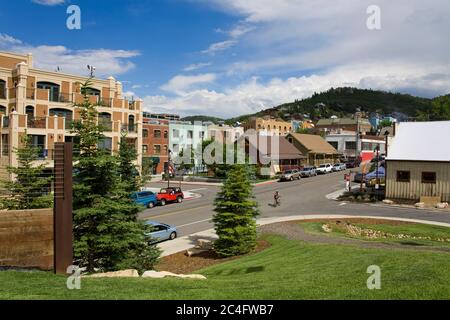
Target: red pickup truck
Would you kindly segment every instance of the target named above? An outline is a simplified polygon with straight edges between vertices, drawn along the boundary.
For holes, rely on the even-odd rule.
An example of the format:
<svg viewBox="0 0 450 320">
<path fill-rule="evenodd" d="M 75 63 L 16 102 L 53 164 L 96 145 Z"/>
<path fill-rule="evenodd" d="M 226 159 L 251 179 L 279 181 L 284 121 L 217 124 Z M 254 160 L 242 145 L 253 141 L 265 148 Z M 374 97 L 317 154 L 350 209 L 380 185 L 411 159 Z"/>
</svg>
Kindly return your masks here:
<svg viewBox="0 0 450 320">
<path fill-rule="evenodd" d="M 164 206 L 169 202 L 173 202 L 182 203 L 184 198 L 184 194 L 180 188 L 170 187 L 172 188 L 165 188 L 161 189 L 157 196 L 158 203 L 162 206 Z"/>
</svg>

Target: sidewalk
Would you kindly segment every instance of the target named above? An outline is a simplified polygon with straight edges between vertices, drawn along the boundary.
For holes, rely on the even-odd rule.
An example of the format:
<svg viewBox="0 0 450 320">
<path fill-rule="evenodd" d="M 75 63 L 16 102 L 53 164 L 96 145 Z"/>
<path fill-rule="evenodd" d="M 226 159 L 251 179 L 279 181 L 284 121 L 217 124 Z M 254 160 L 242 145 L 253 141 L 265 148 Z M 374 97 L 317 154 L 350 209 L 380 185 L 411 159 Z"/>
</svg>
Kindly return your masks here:
<svg viewBox="0 0 450 320">
<path fill-rule="evenodd" d="M 262 218 L 257 220 L 257 224 L 260 226 L 282 222 L 296 221 L 316 219 L 335 219 L 358 218 L 367 218 L 388 220 L 395 221 L 401 221 L 417 223 L 440 226 L 450 227 L 450 223 L 444 223 L 431 221 L 401 218 L 397 218 L 377 216 L 363 216 L 341 215 L 299 215 L 297 216 L 278 217 L 268 218 Z M 194 247 L 197 243 L 197 239 L 203 239 L 213 241 L 217 239 L 214 228 L 204 231 L 187 236 L 181 237 L 171 241 L 166 241 L 157 245 L 163 252 L 161 256 L 168 256 Z"/>
</svg>

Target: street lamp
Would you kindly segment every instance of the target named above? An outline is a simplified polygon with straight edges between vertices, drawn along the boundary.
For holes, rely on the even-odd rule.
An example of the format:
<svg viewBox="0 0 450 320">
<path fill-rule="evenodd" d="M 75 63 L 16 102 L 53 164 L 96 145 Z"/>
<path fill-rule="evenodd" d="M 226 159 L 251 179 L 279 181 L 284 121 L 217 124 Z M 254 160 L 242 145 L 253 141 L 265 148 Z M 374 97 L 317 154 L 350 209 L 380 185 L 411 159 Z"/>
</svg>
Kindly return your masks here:
<svg viewBox="0 0 450 320">
<path fill-rule="evenodd" d="M 90 72 L 90 77 L 93 78 L 94 76 L 94 72 L 96 69 L 97 68 L 91 65 L 87 65 L 87 67 Z"/>
</svg>

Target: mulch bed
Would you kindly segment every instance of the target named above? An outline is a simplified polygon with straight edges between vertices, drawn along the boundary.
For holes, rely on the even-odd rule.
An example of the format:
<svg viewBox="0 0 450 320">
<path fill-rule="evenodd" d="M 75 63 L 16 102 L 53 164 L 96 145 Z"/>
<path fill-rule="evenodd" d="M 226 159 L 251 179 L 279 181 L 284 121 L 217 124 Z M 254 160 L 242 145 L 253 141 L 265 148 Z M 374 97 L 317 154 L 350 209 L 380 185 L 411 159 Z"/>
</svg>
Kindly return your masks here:
<svg viewBox="0 0 450 320">
<path fill-rule="evenodd" d="M 335 221 L 348 222 L 354 224 L 358 224 L 379 225 L 391 225 L 395 226 L 400 225 L 414 224 L 415 223 L 405 221 L 391 220 L 380 219 L 364 218 L 346 218 L 342 219 L 316 219 L 302 220 L 290 222 L 295 224 L 299 223 L 312 222 L 322 222 Z"/>
<path fill-rule="evenodd" d="M 155 271 L 167 271 L 179 274 L 188 274 L 213 265 L 237 259 L 243 257 L 241 256 L 226 258 L 219 257 L 213 250 L 207 251 L 188 257 L 184 251 L 168 256 L 161 258 L 159 263 L 155 267 Z M 261 239 L 258 240 L 256 249 L 250 253 L 244 256 L 255 254 L 268 248 L 272 245 L 267 241 Z"/>
</svg>

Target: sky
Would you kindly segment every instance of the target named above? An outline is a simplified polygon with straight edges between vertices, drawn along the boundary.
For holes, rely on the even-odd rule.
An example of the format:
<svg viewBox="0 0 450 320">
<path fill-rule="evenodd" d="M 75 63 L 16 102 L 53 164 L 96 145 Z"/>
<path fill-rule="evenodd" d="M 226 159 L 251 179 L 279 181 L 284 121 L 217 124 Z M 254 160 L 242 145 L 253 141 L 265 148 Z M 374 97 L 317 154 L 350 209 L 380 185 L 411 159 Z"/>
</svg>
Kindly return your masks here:
<svg viewBox="0 0 450 320">
<path fill-rule="evenodd" d="M 166 112 L 187 115 L 208 115 L 226 118 L 254 112 L 298 99 L 302 99 L 333 87 L 350 86 L 413 94 L 418 96 L 431 97 L 450 93 L 450 0 L 177 0 L 23 0 L 3 1 L 0 10 L 0 50 L 33 54 L 35 67 L 50 70 L 60 69 L 65 73 L 88 75 L 87 65 L 96 66 L 95 76 L 103 78 L 112 76 L 122 82 L 126 96 L 143 99 L 145 110 L 160 113 Z M 81 30 L 67 29 L 68 8 L 72 5 L 78 5 L 81 15 Z"/>
</svg>

